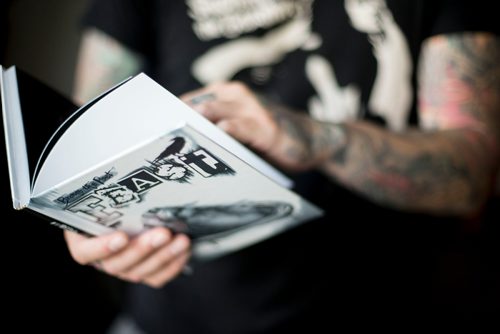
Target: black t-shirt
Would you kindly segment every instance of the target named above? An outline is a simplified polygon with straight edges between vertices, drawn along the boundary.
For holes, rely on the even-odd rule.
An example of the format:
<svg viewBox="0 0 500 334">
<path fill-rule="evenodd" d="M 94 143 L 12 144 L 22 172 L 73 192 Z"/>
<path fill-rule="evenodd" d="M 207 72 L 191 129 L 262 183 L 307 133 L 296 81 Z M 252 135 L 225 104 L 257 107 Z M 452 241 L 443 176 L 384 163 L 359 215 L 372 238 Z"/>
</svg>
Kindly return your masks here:
<svg viewBox="0 0 500 334">
<path fill-rule="evenodd" d="M 182 94 L 214 80 L 241 80 L 268 97 L 298 110 L 307 111 L 316 118 L 331 121 L 342 121 L 363 118 L 399 131 L 418 122 L 415 107 L 415 73 L 422 42 L 431 35 L 467 31 L 498 31 L 487 5 L 480 1 L 422 0 L 418 1 L 386 0 L 307 1 L 289 0 L 276 1 L 256 0 L 235 1 L 195 0 L 186 1 L 100 0 L 92 4 L 84 23 L 102 30 L 145 57 L 149 74 L 175 94 Z M 436 255 L 452 243 L 460 227 L 455 221 L 401 213 L 381 208 L 335 184 L 318 173 L 310 172 L 295 176 L 297 191 L 324 209 L 327 213 L 323 219 L 308 223 L 267 241 L 208 263 L 195 263 L 193 276 L 181 276 L 160 291 L 141 286 L 132 286 L 126 308 L 144 329 L 152 333 L 274 333 L 289 329 L 311 328 L 330 322 L 342 312 L 380 310 L 380 299 L 397 309 L 406 305 L 419 305 L 431 298 L 432 276 L 436 268 Z"/>
</svg>

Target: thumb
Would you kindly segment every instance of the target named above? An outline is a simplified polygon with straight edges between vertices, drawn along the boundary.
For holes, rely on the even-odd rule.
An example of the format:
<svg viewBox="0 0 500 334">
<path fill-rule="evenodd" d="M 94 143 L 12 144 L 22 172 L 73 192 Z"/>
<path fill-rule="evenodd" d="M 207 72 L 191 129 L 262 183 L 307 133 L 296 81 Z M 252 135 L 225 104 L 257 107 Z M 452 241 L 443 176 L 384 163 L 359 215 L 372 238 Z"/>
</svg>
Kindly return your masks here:
<svg viewBox="0 0 500 334">
<path fill-rule="evenodd" d="M 120 231 L 114 232 L 110 234 L 96 237 L 89 238 L 73 232 L 65 231 L 65 237 L 70 253 L 74 260 L 80 264 L 85 265 L 105 258 L 123 249 L 128 244 L 129 240 L 128 236 L 124 232 Z"/>
</svg>

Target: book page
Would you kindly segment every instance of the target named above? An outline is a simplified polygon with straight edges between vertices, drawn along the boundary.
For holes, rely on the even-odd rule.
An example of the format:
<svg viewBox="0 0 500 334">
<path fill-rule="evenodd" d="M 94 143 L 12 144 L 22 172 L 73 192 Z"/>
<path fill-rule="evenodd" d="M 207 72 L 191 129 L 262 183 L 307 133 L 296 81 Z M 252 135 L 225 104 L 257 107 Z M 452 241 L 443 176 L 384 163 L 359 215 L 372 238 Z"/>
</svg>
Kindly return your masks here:
<svg viewBox="0 0 500 334">
<path fill-rule="evenodd" d="M 109 159 L 151 138 L 155 138 L 182 125 L 187 123 L 242 159 L 284 186 L 291 186 L 291 181 L 272 167 L 196 112 L 144 74 L 140 74 L 115 90 L 103 98 L 83 114 L 70 126 L 53 147 L 40 170 L 32 192 L 36 196 L 52 187 Z"/>
<path fill-rule="evenodd" d="M 80 219 L 103 227 L 124 230 L 131 235 L 156 226 L 168 227 L 176 232 L 188 234 L 195 242 L 194 253 L 201 258 L 209 258 L 221 255 L 270 237 L 300 223 L 321 215 L 320 210 L 289 190 L 282 187 L 189 126 L 185 126 L 135 148 L 122 156 L 41 195 L 31 200 L 39 211 L 46 207 L 48 216 L 60 210 L 60 216 L 54 217 L 72 226 L 85 230 L 84 226 L 77 226 Z"/>
</svg>

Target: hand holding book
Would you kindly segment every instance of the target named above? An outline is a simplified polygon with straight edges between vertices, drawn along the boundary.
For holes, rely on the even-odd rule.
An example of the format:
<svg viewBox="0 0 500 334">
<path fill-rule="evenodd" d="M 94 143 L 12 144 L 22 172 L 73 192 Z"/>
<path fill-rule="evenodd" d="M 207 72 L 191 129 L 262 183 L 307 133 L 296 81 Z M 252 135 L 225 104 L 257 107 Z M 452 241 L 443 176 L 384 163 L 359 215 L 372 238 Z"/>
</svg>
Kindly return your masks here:
<svg viewBox="0 0 500 334">
<path fill-rule="evenodd" d="M 106 235 L 90 238 L 71 232 L 65 231 L 65 237 L 72 256 L 77 262 L 83 265 L 94 265 L 99 269 L 118 278 L 137 283 L 141 282 L 157 288 L 162 286 L 180 274 L 185 266 L 190 256 L 190 240 L 183 234 L 174 235 L 166 228 L 157 227 L 143 233 L 135 238 L 131 238 L 123 232 L 116 231 Z"/>
<path fill-rule="evenodd" d="M 285 176 L 145 75 L 140 74 L 116 86 L 72 113 L 60 110 L 61 105 L 66 111 L 71 104 L 56 102 L 64 99 L 27 75 L 10 68 L 1 72 L 3 115 L 13 200 L 16 210 L 25 208 L 49 218 L 54 225 L 96 236 L 109 234 L 117 230 L 126 232 L 131 238 L 157 227 L 168 228 L 177 234 L 184 233 L 192 239 L 194 256 L 201 259 L 214 258 L 245 247 L 270 237 L 321 214 L 321 210 L 285 187 L 291 184 Z M 54 111 L 43 115 L 54 128 L 44 127 L 47 139 L 41 138 L 37 118 L 43 108 Z M 218 95 L 197 95 L 198 105 L 221 103 Z M 263 141 L 259 144 L 244 142 L 265 152 L 266 136 L 257 135 Z M 49 122 L 52 115 L 64 122 Z"/>
</svg>

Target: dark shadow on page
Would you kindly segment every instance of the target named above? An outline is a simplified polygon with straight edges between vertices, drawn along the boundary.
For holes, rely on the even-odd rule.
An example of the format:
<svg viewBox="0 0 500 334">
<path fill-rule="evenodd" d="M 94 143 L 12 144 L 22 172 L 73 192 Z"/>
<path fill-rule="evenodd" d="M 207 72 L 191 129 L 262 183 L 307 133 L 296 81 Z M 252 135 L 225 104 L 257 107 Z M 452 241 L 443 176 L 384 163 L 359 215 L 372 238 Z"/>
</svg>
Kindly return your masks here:
<svg viewBox="0 0 500 334">
<path fill-rule="evenodd" d="M 28 156 L 30 174 L 30 178 L 33 178 L 36 165 L 46 144 L 58 128 L 70 114 L 78 109 L 70 100 L 18 68 L 16 68 L 19 95 L 23 119 Z"/>
<path fill-rule="evenodd" d="M 51 150 L 58 140 L 71 125 L 92 106 L 112 91 L 122 85 L 126 80 L 110 89 L 87 104 L 80 109 L 66 97 L 20 69 L 16 68 L 19 95 L 23 119 L 28 156 L 30 175 L 30 179 L 36 178 L 38 171 L 36 168 L 38 161 L 43 163 Z M 44 150 L 46 146 L 48 150 Z"/>
</svg>

